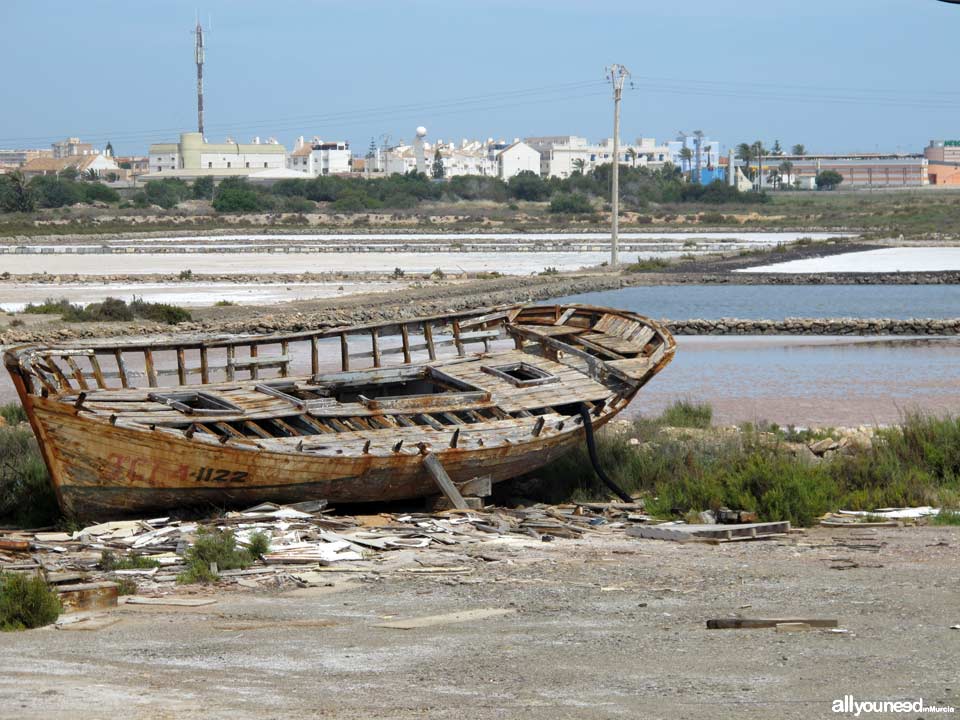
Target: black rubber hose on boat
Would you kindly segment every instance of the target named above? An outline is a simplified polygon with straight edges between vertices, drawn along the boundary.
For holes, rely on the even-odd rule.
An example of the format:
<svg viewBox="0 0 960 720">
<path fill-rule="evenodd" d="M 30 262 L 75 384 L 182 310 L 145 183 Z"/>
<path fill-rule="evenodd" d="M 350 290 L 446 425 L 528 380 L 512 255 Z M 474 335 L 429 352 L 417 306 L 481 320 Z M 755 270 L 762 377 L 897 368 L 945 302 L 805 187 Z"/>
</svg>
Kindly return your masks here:
<svg viewBox="0 0 960 720">
<path fill-rule="evenodd" d="M 579 403 L 579 413 L 584 427 L 589 456 L 594 469 L 597 475 L 606 486 L 626 503 L 630 503 L 634 502 L 633 498 L 629 495 L 611 479 L 607 475 L 600 464 L 596 446 L 594 433 L 589 410 L 584 403 Z"/>
</svg>

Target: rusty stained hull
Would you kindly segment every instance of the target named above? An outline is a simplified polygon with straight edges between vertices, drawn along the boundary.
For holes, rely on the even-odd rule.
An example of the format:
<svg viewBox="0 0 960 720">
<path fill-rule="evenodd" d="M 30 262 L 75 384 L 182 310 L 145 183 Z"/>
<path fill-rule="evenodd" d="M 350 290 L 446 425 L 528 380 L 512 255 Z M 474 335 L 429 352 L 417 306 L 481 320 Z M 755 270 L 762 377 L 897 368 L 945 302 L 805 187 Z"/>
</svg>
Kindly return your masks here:
<svg viewBox="0 0 960 720">
<path fill-rule="evenodd" d="M 201 445 L 181 437 L 115 426 L 103 420 L 80 416 L 68 404 L 27 396 L 35 431 L 41 439 L 61 505 L 67 513 L 83 517 L 102 517 L 167 510 L 172 507 L 239 506 L 267 501 L 287 503 L 321 498 L 339 504 L 403 500 L 437 494 L 437 486 L 423 467 L 421 454 L 415 447 L 396 453 L 350 457 L 314 457 L 218 445 Z M 571 424 L 571 429 L 503 446 L 465 449 L 445 447 L 449 433 L 437 433 L 439 445 L 431 448 L 455 483 L 489 475 L 494 483 L 535 471 L 586 441 L 582 427 Z M 597 429 L 617 413 L 609 412 L 593 421 Z"/>
</svg>

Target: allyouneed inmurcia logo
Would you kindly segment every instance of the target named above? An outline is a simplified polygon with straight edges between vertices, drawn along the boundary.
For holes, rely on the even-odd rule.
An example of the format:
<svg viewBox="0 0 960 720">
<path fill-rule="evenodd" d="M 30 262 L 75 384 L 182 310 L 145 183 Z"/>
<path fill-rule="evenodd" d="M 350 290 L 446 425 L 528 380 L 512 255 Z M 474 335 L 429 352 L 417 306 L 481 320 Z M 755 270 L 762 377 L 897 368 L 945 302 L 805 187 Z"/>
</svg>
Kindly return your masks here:
<svg viewBox="0 0 960 720">
<path fill-rule="evenodd" d="M 858 701 L 851 695 L 846 695 L 841 699 L 833 700 L 832 711 L 836 713 L 844 713 L 859 717 L 863 714 L 876 713 L 902 713 L 915 712 L 938 713 L 955 713 L 955 708 L 951 706 L 939 706 L 933 705 L 929 706 L 921 699 L 908 701 L 904 700 L 896 701 Z"/>
</svg>

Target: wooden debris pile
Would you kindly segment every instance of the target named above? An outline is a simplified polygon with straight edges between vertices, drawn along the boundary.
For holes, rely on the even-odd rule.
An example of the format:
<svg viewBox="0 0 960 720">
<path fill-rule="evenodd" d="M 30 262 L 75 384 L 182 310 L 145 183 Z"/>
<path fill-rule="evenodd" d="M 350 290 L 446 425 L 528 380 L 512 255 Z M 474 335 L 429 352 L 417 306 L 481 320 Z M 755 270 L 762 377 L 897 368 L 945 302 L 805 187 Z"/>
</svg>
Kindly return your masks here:
<svg viewBox="0 0 960 720">
<path fill-rule="evenodd" d="M 400 567 L 389 558 L 404 556 L 410 564 L 409 556 L 392 551 L 438 552 L 464 550 L 474 545 L 510 538 L 516 543 L 583 538 L 592 534 L 636 535 L 635 530 L 650 520 L 639 503 L 587 503 L 555 506 L 537 505 L 527 508 L 456 509 L 433 513 L 419 512 L 345 516 L 331 514 L 324 500 L 283 506 L 267 503 L 215 518 L 191 521 L 163 517 L 98 523 L 73 532 L 45 531 L 8 532 L 0 538 L 0 571 L 42 572 L 50 583 L 66 588 L 94 583 L 119 584 L 124 592 L 158 595 L 173 590 L 186 566 L 185 554 L 201 532 L 232 531 L 239 547 L 250 547 L 256 533 L 266 536 L 269 546 L 256 563 L 245 569 L 216 571 L 219 584 L 252 588 L 312 584 L 334 572 L 354 572 L 373 576 L 393 572 L 426 572 L 431 567 Z M 457 571 L 472 573 L 470 565 Z"/>
</svg>

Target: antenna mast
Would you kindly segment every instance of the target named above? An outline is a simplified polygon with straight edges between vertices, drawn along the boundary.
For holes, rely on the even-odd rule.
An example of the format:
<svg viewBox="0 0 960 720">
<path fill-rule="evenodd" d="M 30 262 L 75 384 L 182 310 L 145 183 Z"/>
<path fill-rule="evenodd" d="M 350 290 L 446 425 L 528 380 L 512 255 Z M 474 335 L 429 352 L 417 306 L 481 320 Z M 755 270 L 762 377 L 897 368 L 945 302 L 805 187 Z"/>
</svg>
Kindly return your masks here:
<svg viewBox="0 0 960 720">
<path fill-rule="evenodd" d="M 197 97 L 198 119 L 198 131 L 202 137 L 204 134 L 204 116 L 203 93 L 203 66 L 205 58 L 205 52 L 203 34 L 203 29 L 198 18 L 195 33 L 196 38 L 195 47 L 195 60 L 197 68 Z"/>
<path fill-rule="evenodd" d="M 608 76 L 614 91 L 614 124 L 613 147 L 611 214 L 611 267 L 616 269 L 619 265 L 619 240 L 618 236 L 619 218 L 619 143 L 620 121 L 620 104 L 624 82 L 631 74 L 624 65 L 614 64 L 608 68 Z"/>
</svg>

